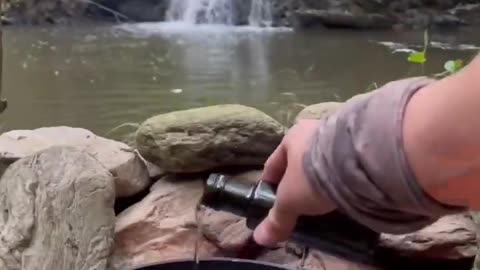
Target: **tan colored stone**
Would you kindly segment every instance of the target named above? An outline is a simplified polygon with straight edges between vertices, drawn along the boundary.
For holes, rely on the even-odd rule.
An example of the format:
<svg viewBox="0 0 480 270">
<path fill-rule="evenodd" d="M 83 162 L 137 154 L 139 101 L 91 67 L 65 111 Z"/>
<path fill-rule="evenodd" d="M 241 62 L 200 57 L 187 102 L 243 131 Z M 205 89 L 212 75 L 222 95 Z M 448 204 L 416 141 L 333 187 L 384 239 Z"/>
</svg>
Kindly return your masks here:
<svg viewBox="0 0 480 270">
<path fill-rule="evenodd" d="M 209 209 L 205 209 L 202 221 L 202 231 L 207 239 L 222 249 L 223 253 L 233 255 L 237 254 L 246 244 L 252 233 L 247 227 L 245 219 L 226 212 L 216 211 Z"/>
<path fill-rule="evenodd" d="M 133 195 L 143 190 L 150 184 L 150 180 L 146 166 L 138 154 L 131 148 L 123 143 L 107 139 L 100 137 L 85 129 L 60 126 L 54 127 L 41 128 L 33 130 L 16 130 L 3 133 L 0 137 L 0 164 L 6 167 L 14 161 L 34 153 L 52 146 L 72 146 L 85 151 L 89 153 L 111 172 L 115 179 L 116 197 L 125 197 Z"/>
<path fill-rule="evenodd" d="M 295 122 L 297 122 L 301 119 L 317 119 L 319 120 L 332 114 L 336 112 L 343 104 L 344 103 L 338 102 L 323 102 L 325 103 L 320 103 L 308 106 L 301 111 L 300 112 L 297 116 L 295 120 Z"/>
<path fill-rule="evenodd" d="M 113 245 L 113 233 L 115 216 L 113 208 L 115 191 L 112 175 L 96 160 L 86 153 L 71 147 L 52 147 L 16 161 L 8 168 L 0 180 L 0 270 L 35 270 L 39 269 L 58 270 L 105 270 L 110 252 Z"/>
<path fill-rule="evenodd" d="M 433 224 L 417 232 L 404 235 L 391 235 L 383 234 L 379 242 L 382 247 L 395 250 L 399 255 L 413 257 L 452 259 L 458 259 L 474 257 L 477 253 L 478 249 L 477 244 L 477 233 L 475 224 L 472 219 L 471 215 L 467 214 L 458 214 L 444 217 Z"/>
</svg>

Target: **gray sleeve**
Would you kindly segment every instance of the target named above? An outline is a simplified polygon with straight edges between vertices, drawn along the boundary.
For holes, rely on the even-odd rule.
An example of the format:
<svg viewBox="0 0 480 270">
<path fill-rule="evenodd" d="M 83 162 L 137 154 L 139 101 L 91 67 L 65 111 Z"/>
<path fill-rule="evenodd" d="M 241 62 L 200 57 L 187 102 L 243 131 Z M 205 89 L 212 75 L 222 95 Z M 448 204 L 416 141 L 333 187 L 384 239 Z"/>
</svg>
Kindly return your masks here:
<svg viewBox="0 0 480 270">
<path fill-rule="evenodd" d="M 418 184 L 405 156 L 402 139 L 402 125 L 404 110 L 409 99 L 416 91 L 429 84 L 433 80 L 421 77 L 400 80 L 389 83 L 371 93 L 357 96 L 347 101 L 338 112 L 322 120 L 319 127 L 311 142 L 310 150 L 304 155 L 304 168 L 307 176 L 314 189 L 330 198 L 336 205 L 339 211 L 343 212 L 359 222 L 379 232 L 394 234 L 408 233 L 422 228 L 434 222 L 444 215 L 464 211 L 465 209 L 441 204 L 425 193 Z"/>
</svg>

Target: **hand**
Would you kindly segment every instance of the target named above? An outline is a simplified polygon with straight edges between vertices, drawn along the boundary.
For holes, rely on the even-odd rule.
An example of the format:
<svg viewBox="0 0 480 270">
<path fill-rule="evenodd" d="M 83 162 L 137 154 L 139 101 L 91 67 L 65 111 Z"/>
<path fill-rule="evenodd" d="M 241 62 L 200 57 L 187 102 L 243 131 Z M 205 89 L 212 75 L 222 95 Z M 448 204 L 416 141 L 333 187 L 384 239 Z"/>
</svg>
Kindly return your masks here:
<svg viewBox="0 0 480 270">
<path fill-rule="evenodd" d="M 262 180 L 274 184 L 278 184 L 275 203 L 265 220 L 262 221 L 254 231 L 254 239 L 259 245 L 270 246 L 288 239 L 295 226 L 297 218 L 301 215 L 321 215 L 334 210 L 333 204 L 318 192 L 314 191 L 311 187 L 307 179 L 303 169 L 303 158 L 305 151 L 309 148 L 309 143 L 319 125 L 320 121 L 316 120 L 300 120 L 297 124 L 290 129 L 280 144 L 265 164 Z"/>
</svg>

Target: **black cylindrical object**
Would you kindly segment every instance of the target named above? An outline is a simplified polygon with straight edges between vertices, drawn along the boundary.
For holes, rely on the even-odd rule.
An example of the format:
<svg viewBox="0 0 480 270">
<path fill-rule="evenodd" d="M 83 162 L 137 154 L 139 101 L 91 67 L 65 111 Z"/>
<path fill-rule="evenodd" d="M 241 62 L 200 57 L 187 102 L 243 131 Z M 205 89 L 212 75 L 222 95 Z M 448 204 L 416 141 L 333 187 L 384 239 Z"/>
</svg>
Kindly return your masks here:
<svg viewBox="0 0 480 270">
<path fill-rule="evenodd" d="M 300 216 L 291 238 L 292 241 L 327 252 L 333 255 L 339 256 L 364 263 L 373 263 L 375 252 L 379 237 L 378 233 L 366 227 L 351 219 L 347 216 L 337 211 L 318 216 Z M 276 188 L 263 180 L 256 183 L 249 183 L 236 181 L 231 177 L 227 175 L 217 174 L 211 174 L 207 180 L 204 195 L 201 203 L 206 206 L 216 210 L 227 211 L 246 218 L 248 227 L 252 230 L 267 216 L 269 209 L 274 205 Z"/>
<path fill-rule="evenodd" d="M 211 258 L 209 259 L 200 260 L 198 264 L 193 260 L 181 260 L 165 262 L 164 263 L 148 265 L 141 267 L 133 269 L 131 270 L 196 270 L 194 269 L 203 270 L 293 270 L 293 268 L 283 266 L 275 264 L 257 261 L 240 259 L 218 258 Z"/>
</svg>

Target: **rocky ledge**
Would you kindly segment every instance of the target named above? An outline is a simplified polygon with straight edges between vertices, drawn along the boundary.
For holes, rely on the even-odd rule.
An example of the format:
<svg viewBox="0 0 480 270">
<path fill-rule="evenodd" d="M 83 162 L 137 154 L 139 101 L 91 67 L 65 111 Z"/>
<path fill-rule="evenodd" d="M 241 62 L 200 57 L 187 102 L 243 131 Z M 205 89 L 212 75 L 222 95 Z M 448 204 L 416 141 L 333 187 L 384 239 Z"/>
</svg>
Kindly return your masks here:
<svg viewBox="0 0 480 270">
<path fill-rule="evenodd" d="M 427 27 L 439 28 L 441 29 L 480 24 L 480 3 L 475 0 L 400 0 L 396 1 L 386 0 L 327 0 L 323 1 L 311 0 L 271 0 L 273 25 L 295 27 L 303 29 L 314 28 L 384 29 L 423 29 Z M 105 21 L 132 21 L 136 22 L 153 21 L 164 21 L 170 5 L 170 0 L 107 0 L 85 1 L 42 0 L 38 1 L 28 0 L 4 0 L 2 22 L 13 24 L 32 23 L 37 24 L 50 23 L 54 24 L 63 23 L 70 23 L 74 21 L 89 19 Z M 231 0 L 234 7 L 233 13 L 234 23 L 239 25 L 248 23 L 249 10 L 254 0 Z"/>
<path fill-rule="evenodd" d="M 159 263 L 176 259 L 192 260 L 197 240 L 200 259 L 216 257 L 240 258 L 273 263 L 289 268 L 346 270 L 437 269 L 471 270 L 477 253 L 477 226 L 469 213 L 446 217 L 420 231 L 406 235 L 381 235 L 379 245 L 367 253 L 374 252 L 376 262 L 373 266 L 336 256 L 322 250 L 304 249 L 294 243 L 284 243 L 275 247 L 266 248 L 255 245 L 243 217 L 203 207 L 198 214 L 196 208 L 203 191 L 203 183 L 210 172 L 228 173 L 240 181 L 258 181 L 264 162 L 280 142 L 287 128 L 259 110 L 241 105 L 228 104 L 161 114 L 147 119 L 136 132 L 136 145 L 132 147 L 101 137 L 81 128 L 57 127 L 10 131 L 0 135 L 0 161 L 2 165 L 0 184 L 0 270 L 28 270 L 39 269 L 64 270 L 132 270 L 143 265 Z M 296 120 L 307 118 L 319 119 L 335 112 L 343 104 L 330 102 L 310 106 L 301 111 Z"/>
</svg>

